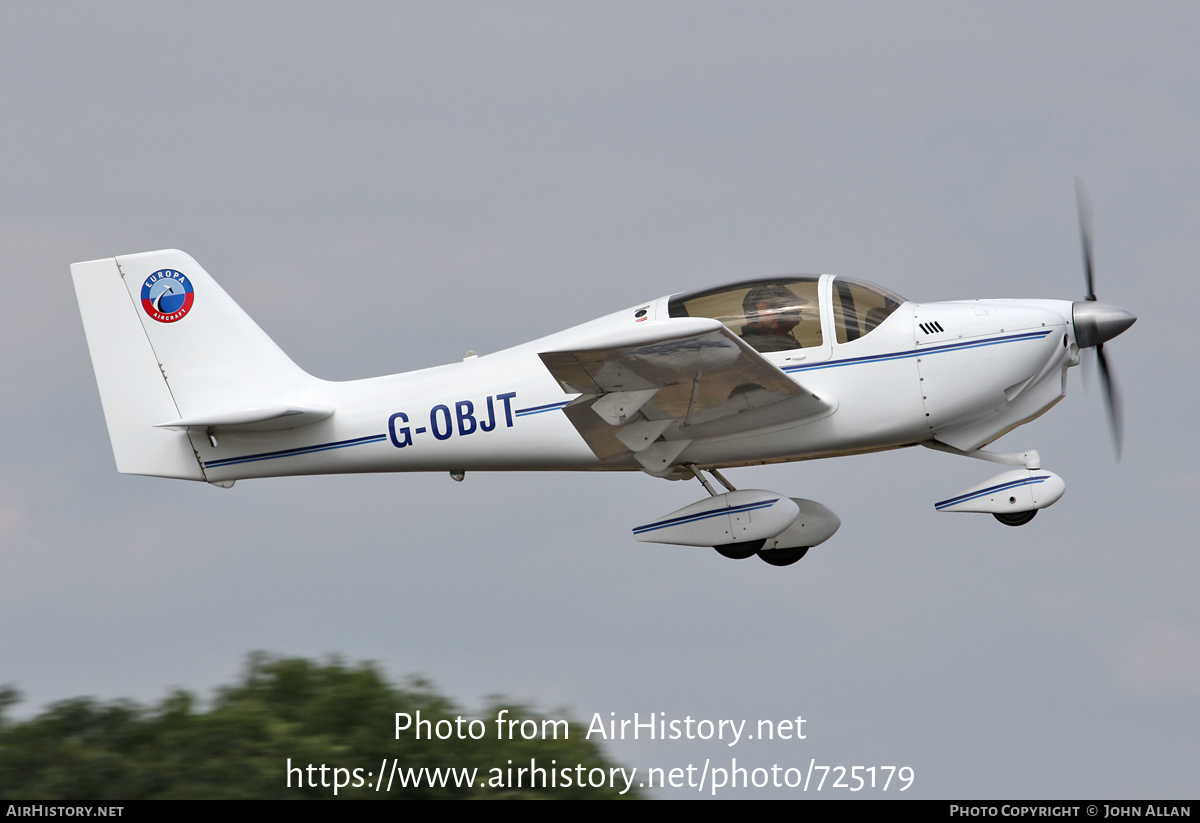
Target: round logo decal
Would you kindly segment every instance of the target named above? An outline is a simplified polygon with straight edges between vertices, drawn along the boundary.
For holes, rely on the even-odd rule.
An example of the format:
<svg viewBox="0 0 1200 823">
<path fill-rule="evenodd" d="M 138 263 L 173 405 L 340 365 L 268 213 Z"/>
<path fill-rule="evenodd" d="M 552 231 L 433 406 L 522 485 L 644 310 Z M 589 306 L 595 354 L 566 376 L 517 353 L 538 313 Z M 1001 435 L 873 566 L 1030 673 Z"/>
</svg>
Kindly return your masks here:
<svg viewBox="0 0 1200 823">
<path fill-rule="evenodd" d="M 170 323 L 180 320 L 190 311 L 194 301 L 194 291 L 190 280 L 179 271 L 168 269 L 164 269 L 155 272 L 146 279 L 141 290 L 141 301 L 145 311 L 150 317 L 159 322 Z"/>
</svg>

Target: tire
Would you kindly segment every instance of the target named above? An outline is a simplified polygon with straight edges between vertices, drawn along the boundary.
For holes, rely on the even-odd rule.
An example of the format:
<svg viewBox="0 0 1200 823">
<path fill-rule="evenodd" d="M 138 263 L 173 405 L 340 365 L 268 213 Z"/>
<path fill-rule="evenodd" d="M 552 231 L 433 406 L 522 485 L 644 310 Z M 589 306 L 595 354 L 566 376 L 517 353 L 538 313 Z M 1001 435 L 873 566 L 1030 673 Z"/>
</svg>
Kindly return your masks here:
<svg viewBox="0 0 1200 823">
<path fill-rule="evenodd" d="M 1029 523 L 1037 513 L 1037 509 L 1010 513 L 994 513 L 993 515 L 999 522 L 1009 526 L 1020 526 Z"/>
<path fill-rule="evenodd" d="M 713 547 L 716 551 L 724 557 L 737 560 L 749 558 L 758 552 L 767 541 L 763 538 L 762 540 L 718 545 Z"/>
<path fill-rule="evenodd" d="M 809 546 L 802 546 L 783 549 L 775 549 L 758 552 L 758 556 L 765 562 L 771 565 L 779 567 L 787 566 L 795 563 L 804 557 L 809 550 Z"/>
</svg>

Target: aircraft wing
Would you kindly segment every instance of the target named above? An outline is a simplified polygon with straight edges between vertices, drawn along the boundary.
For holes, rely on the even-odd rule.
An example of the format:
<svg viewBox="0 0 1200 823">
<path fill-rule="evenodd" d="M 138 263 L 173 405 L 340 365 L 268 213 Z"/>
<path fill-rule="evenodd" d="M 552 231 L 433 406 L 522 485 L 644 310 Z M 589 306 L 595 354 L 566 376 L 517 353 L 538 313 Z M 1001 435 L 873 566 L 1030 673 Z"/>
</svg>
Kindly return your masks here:
<svg viewBox="0 0 1200 823">
<path fill-rule="evenodd" d="M 608 460 L 632 453 L 648 471 L 663 471 L 694 439 L 735 435 L 786 423 L 798 423 L 826 415 L 835 408 L 832 402 L 805 389 L 717 321 L 705 318 L 680 318 L 646 323 L 598 336 L 569 351 L 540 352 L 539 356 L 566 393 L 581 394 L 563 410 L 599 459 Z"/>
</svg>

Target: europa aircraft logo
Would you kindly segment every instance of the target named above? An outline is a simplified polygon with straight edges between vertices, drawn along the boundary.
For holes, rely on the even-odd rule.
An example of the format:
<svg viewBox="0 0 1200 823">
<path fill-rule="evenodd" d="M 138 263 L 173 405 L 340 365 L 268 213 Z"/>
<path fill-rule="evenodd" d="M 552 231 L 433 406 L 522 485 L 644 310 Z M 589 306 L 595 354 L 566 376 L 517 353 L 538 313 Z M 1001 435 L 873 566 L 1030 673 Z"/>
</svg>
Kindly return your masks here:
<svg viewBox="0 0 1200 823">
<path fill-rule="evenodd" d="M 141 291 L 141 302 L 147 314 L 156 321 L 164 323 L 173 323 L 183 318 L 190 310 L 194 301 L 194 291 L 190 280 L 178 270 L 164 269 L 155 272 L 149 276 L 143 284 Z"/>
</svg>

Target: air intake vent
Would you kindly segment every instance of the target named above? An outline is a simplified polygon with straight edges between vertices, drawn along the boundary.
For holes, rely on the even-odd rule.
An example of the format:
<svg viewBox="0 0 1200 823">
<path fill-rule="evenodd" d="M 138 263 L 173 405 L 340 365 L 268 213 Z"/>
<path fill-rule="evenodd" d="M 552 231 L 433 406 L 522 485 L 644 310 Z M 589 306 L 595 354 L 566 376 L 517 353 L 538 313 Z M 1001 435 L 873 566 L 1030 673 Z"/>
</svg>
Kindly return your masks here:
<svg viewBox="0 0 1200 823">
<path fill-rule="evenodd" d="M 919 324 L 920 329 L 926 334 L 933 334 L 943 332 L 945 331 L 939 322 L 935 321 L 930 323 L 923 323 Z"/>
</svg>

